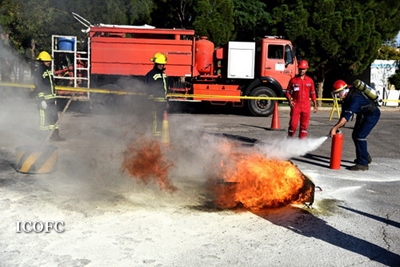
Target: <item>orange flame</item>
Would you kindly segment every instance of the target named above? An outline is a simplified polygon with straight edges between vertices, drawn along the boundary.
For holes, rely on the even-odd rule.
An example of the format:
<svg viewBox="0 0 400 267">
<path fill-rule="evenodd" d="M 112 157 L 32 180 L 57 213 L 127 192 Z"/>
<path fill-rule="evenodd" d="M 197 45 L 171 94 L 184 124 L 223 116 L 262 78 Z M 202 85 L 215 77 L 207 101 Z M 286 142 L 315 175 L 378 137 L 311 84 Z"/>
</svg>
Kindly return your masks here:
<svg viewBox="0 0 400 267">
<path fill-rule="evenodd" d="M 215 203 L 222 208 L 231 208 L 236 206 L 240 203 L 247 208 L 255 210 L 269 207 L 269 208 L 282 206 L 290 204 L 303 203 L 313 197 L 314 191 L 314 184 L 304 176 L 296 166 L 289 161 L 282 161 L 274 159 L 269 159 L 257 151 L 239 152 L 232 146 L 230 150 L 226 150 L 226 143 L 222 151 L 229 151 L 229 162 L 222 162 L 220 165 L 221 173 L 219 174 L 223 181 L 215 184 L 214 192 L 216 195 Z"/>
<path fill-rule="evenodd" d="M 164 159 L 159 143 L 155 140 L 137 139 L 137 141 L 129 144 L 124 154 L 124 158 L 121 166 L 123 171 L 127 171 L 130 176 L 146 184 L 152 181 L 156 181 L 160 189 L 165 190 L 171 193 L 176 191 L 177 189 L 168 178 L 169 170 L 173 165 Z"/>
</svg>

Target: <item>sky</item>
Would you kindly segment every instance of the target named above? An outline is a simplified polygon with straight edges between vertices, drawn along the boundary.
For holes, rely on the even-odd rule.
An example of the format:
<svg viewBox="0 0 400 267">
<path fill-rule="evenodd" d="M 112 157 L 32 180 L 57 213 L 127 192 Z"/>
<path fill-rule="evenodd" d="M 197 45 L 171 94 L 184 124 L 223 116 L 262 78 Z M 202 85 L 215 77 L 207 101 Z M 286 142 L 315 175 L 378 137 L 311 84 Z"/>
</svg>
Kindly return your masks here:
<svg viewBox="0 0 400 267">
<path fill-rule="evenodd" d="M 396 38 L 396 42 L 398 47 L 400 47 L 400 32 L 399 32 Z"/>
</svg>

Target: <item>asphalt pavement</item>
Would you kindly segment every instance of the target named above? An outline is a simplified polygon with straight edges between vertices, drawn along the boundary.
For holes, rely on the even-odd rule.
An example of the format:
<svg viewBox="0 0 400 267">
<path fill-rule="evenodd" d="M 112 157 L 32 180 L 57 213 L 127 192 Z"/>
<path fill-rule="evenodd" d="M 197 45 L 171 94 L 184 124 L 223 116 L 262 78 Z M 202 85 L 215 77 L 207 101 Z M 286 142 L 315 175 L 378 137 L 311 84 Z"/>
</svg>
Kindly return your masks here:
<svg viewBox="0 0 400 267">
<path fill-rule="evenodd" d="M 279 116 L 263 118 L 246 116 L 222 109 L 209 111 L 191 109 L 191 113 L 174 111 L 167 116 L 171 150 L 180 147 L 179 162 L 175 162 L 178 193 L 174 195 L 163 193 L 150 183 L 138 184 L 120 169 L 123 156 L 132 139 L 137 140 L 151 128 L 151 119 L 145 106 L 137 105 L 124 110 L 93 109 L 91 114 L 74 103 L 60 122 L 60 134 L 68 140 L 64 142 L 51 142 L 59 151 L 57 170 L 49 174 L 25 174 L 15 170 L 15 148 L 24 145 L 34 144 L 41 140 L 37 130 L 37 108 L 32 100 L 18 99 L 3 99 L 0 108 L 0 169 L 0 252 L 0 266 L 229 266 L 368 266 L 400 266 L 400 174 L 400 125 L 398 108 L 383 107 L 380 121 L 368 138 L 368 148 L 373 160 L 368 171 L 350 171 L 345 168 L 354 164 L 355 153 L 351 138 L 353 120 L 343 128 L 344 142 L 340 169 L 330 169 L 331 138 L 327 138 L 320 146 L 304 153 L 299 148 L 326 136 L 338 118 L 336 113 L 330 121 L 330 108 L 325 108 L 311 115 L 309 141 L 294 143 L 293 147 L 282 145 L 292 153 L 290 159 L 316 186 L 315 201 L 311 207 L 300 205 L 250 211 L 241 209 L 216 210 L 208 206 L 199 181 L 204 180 L 211 167 L 203 163 L 215 160 L 197 134 L 203 134 L 236 142 L 244 147 L 258 146 L 267 143 L 285 143 L 289 114 L 288 107 L 279 107 Z M 61 233 L 18 233 L 16 227 L 18 221 L 44 221 L 59 220 L 65 222 L 65 231 Z M 272 128 L 272 120 L 279 120 L 280 127 Z"/>
</svg>

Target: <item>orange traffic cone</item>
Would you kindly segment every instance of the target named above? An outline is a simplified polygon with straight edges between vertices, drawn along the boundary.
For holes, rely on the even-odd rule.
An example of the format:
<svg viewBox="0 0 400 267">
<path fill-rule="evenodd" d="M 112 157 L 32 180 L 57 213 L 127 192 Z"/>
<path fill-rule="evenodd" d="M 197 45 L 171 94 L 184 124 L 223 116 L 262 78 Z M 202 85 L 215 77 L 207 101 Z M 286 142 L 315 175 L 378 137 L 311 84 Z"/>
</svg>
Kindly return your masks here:
<svg viewBox="0 0 400 267">
<path fill-rule="evenodd" d="M 162 124 L 161 139 L 161 144 L 166 145 L 168 145 L 170 142 L 169 131 L 168 122 L 168 118 L 167 111 L 164 111 Z"/>
<path fill-rule="evenodd" d="M 274 103 L 274 108 L 272 120 L 271 127 L 270 129 L 273 130 L 281 130 L 280 125 L 279 113 L 278 108 L 278 103 L 276 100 Z"/>
</svg>

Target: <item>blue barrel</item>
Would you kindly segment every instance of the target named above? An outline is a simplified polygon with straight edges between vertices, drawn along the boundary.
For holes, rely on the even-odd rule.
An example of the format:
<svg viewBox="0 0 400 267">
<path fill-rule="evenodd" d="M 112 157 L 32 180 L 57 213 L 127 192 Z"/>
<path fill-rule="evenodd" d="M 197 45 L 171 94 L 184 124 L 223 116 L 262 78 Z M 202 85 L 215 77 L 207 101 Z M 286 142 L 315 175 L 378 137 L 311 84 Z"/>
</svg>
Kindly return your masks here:
<svg viewBox="0 0 400 267">
<path fill-rule="evenodd" d="M 73 38 L 59 37 L 58 39 L 57 37 L 58 45 L 58 50 L 74 51 L 74 40 Z"/>
</svg>

